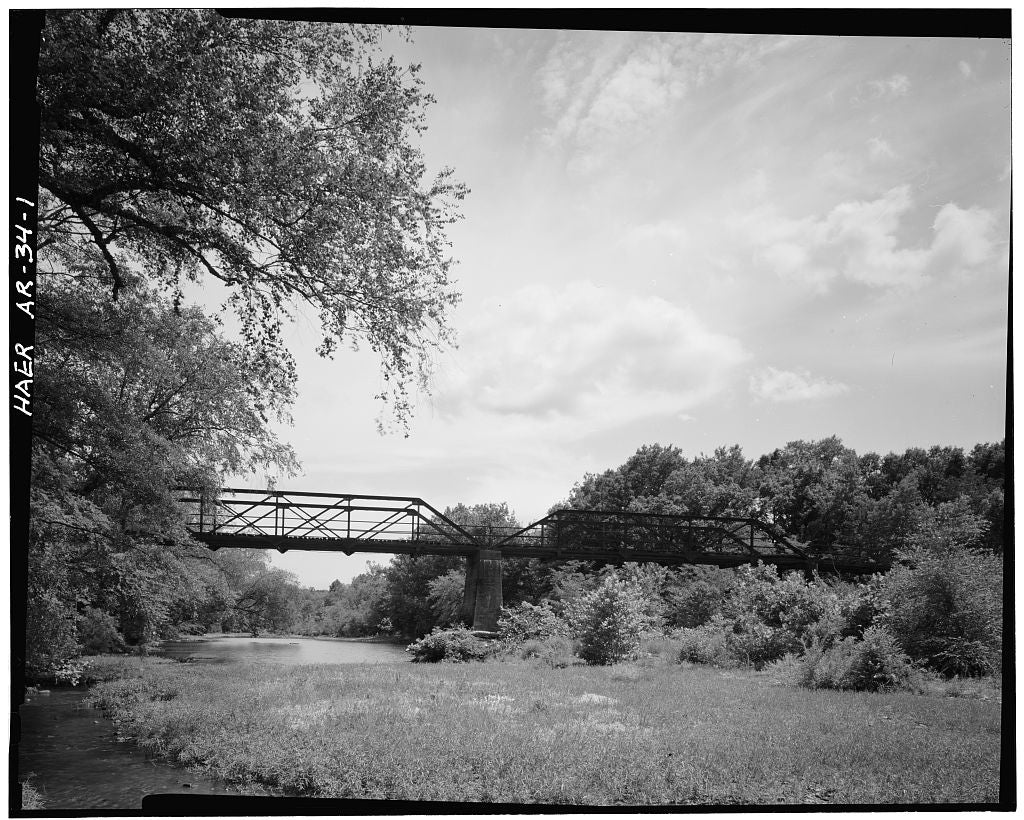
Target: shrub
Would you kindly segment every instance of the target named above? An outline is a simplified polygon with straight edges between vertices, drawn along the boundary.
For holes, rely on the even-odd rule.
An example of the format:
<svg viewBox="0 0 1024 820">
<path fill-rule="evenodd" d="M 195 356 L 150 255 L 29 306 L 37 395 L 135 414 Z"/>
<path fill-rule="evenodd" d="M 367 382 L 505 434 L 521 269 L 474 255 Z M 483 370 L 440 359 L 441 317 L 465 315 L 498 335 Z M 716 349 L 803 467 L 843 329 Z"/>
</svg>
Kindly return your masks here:
<svg viewBox="0 0 1024 820">
<path fill-rule="evenodd" d="M 867 584 L 859 584 L 845 591 L 839 598 L 839 614 L 841 621 L 839 637 L 861 637 L 883 611 L 883 603 L 880 596 L 884 579 L 883 575 L 874 575 Z"/>
<path fill-rule="evenodd" d="M 673 662 L 678 659 L 681 648 L 680 642 L 673 637 L 659 636 L 654 636 L 641 639 L 640 650 L 640 656 L 647 659 Z"/>
<path fill-rule="evenodd" d="M 123 638 L 117 628 L 117 619 L 104 611 L 91 607 L 86 609 L 77 618 L 78 639 L 82 647 L 82 653 L 87 655 L 104 654 L 112 654 L 124 651 L 125 646 Z"/>
<path fill-rule="evenodd" d="M 745 618 L 752 618 L 773 629 L 787 631 L 799 642 L 813 625 L 836 612 L 839 606 L 838 596 L 820 581 L 807 581 L 796 572 L 780 577 L 775 566 L 760 564 L 755 567 L 745 566 L 737 570 L 738 580 L 724 608 L 726 616 L 741 621 Z"/>
<path fill-rule="evenodd" d="M 476 638 L 470 630 L 464 628 L 446 629 L 436 627 L 432 632 L 408 646 L 406 650 L 412 653 L 414 662 L 435 662 L 444 661 L 465 662 L 475 660 L 483 660 L 494 655 L 499 648 L 496 642 Z"/>
<path fill-rule="evenodd" d="M 26 650 L 25 673 L 28 680 L 55 680 L 63 682 L 74 676 L 74 670 L 80 666 L 75 616 L 75 612 L 51 593 L 44 593 L 29 596 L 26 614 Z"/>
<path fill-rule="evenodd" d="M 573 643 L 567 638 L 560 635 L 555 635 L 542 640 L 531 639 L 524 642 L 519 649 L 520 658 L 526 659 L 535 658 L 553 668 L 565 668 L 578 662 L 573 650 Z"/>
<path fill-rule="evenodd" d="M 1000 557 L 978 551 L 972 545 L 980 542 L 984 521 L 968 512 L 964 503 L 952 502 L 921 514 L 918 531 L 898 555 L 900 563 L 885 578 L 881 591 L 885 611 L 878 620 L 893 634 L 910 657 L 947 676 L 972 676 L 992 674 L 1000 669 L 1002 645 L 1002 602 L 1003 566 Z"/>
<path fill-rule="evenodd" d="M 765 664 L 776 660 L 790 653 L 798 652 L 804 647 L 795 633 L 783 627 L 773 627 L 748 614 L 738 618 L 732 622 L 732 629 L 725 634 L 727 653 L 742 664 L 754 666 L 759 669 Z"/>
<path fill-rule="evenodd" d="M 679 645 L 678 661 L 722 667 L 734 666 L 734 660 L 727 645 L 727 635 L 732 627 L 721 614 L 712 617 L 708 622 L 697 627 L 678 630 L 674 636 Z"/>
<path fill-rule="evenodd" d="M 642 637 L 648 626 L 644 596 L 639 588 L 620 579 L 616 572 L 611 572 L 596 589 L 567 604 L 566 613 L 571 631 L 578 644 L 578 655 L 589 664 L 608 664 L 633 657 L 637 654 Z"/>
<path fill-rule="evenodd" d="M 789 654 L 771 668 L 789 682 L 812 689 L 823 688 L 864 691 L 875 691 L 909 689 L 915 670 L 908 657 L 903 653 L 894 637 L 884 629 L 876 626 L 867 628 L 862 639 L 848 637 L 837 640 L 828 649 L 816 644 L 809 647 L 802 657 Z"/>
<path fill-rule="evenodd" d="M 542 642 L 549 638 L 560 635 L 565 637 L 568 633 L 568 626 L 546 603 L 537 606 L 526 602 L 522 602 L 514 607 L 503 607 L 498 621 L 498 630 L 502 647 L 506 652 L 516 652 L 528 641 Z"/>
<path fill-rule="evenodd" d="M 679 590 L 673 590 L 670 594 L 670 602 L 669 621 L 671 625 L 687 628 L 695 628 L 707 623 L 715 615 L 720 613 L 726 594 L 721 587 L 703 579 L 699 579 Z"/>
</svg>

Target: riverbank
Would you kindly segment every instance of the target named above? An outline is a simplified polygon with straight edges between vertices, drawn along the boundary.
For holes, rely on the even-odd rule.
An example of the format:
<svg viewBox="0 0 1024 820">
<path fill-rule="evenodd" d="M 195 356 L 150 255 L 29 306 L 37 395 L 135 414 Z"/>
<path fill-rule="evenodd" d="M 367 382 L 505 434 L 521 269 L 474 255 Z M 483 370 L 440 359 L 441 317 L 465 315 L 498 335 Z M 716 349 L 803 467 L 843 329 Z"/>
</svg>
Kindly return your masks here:
<svg viewBox="0 0 1024 820">
<path fill-rule="evenodd" d="M 220 638 L 285 639 L 297 639 L 360 643 L 372 643 L 402 645 L 407 645 L 412 639 L 383 635 L 359 637 L 343 637 L 323 635 L 307 635 L 288 633 L 260 633 L 257 637 L 248 632 L 212 632 L 199 635 L 181 635 L 172 642 L 202 642 L 206 640 Z"/>
<path fill-rule="evenodd" d="M 812 691 L 776 685 L 764 674 L 662 664 L 554 669 L 531 661 L 427 665 L 207 668 L 138 659 L 120 671 L 127 677 L 98 684 L 93 695 L 114 720 L 118 733 L 148 751 L 234 784 L 263 784 L 292 795 L 380 799 L 515 802 L 588 805 L 984 803 L 998 800 L 1000 707 L 997 702 L 916 695 Z"/>
<path fill-rule="evenodd" d="M 159 761 L 134 744 L 117 742 L 114 725 L 99 710 L 90 707 L 85 687 L 66 687 L 30 695 L 19 711 L 18 776 L 23 809 L 45 811 L 91 811 L 105 814 L 109 811 L 140 810 L 144 796 L 152 793 L 233 797 L 271 794 L 267 788 L 239 788 L 197 771 Z"/>
</svg>

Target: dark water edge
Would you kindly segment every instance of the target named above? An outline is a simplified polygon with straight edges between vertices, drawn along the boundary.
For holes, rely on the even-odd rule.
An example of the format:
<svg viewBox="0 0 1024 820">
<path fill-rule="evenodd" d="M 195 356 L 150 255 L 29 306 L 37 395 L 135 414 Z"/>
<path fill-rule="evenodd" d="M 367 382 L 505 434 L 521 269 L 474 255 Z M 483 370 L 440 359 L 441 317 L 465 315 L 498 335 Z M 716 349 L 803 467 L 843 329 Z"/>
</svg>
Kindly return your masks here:
<svg viewBox="0 0 1024 820">
<path fill-rule="evenodd" d="M 89 810 L 140 810 L 144 797 L 150 794 L 247 795 L 270 795 L 270 791 L 255 787 L 244 790 L 165 761 L 155 760 L 130 742 L 118 742 L 113 722 L 104 717 L 102 711 L 86 704 L 88 690 L 84 687 L 52 690 L 50 695 L 34 695 L 20 707 L 19 781 L 28 782 L 39 792 L 45 811 L 66 809 Z"/>
<path fill-rule="evenodd" d="M 143 797 L 153 794 L 212 796 L 272 796 L 275 792 L 257 785 L 235 786 L 152 756 L 130 742 L 119 742 L 114 724 L 86 702 L 88 687 L 81 686 L 73 688 L 55 688 L 48 694 L 29 693 L 20 709 L 20 742 L 17 750 L 19 782 L 27 782 L 39 793 L 45 810 L 141 810 Z M 403 643 L 388 639 L 317 639 L 289 636 L 255 638 L 233 635 L 214 635 L 177 641 L 166 641 L 152 654 L 192 663 L 227 663 L 243 669 L 250 663 L 270 663 L 288 665 L 410 662 Z"/>
</svg>

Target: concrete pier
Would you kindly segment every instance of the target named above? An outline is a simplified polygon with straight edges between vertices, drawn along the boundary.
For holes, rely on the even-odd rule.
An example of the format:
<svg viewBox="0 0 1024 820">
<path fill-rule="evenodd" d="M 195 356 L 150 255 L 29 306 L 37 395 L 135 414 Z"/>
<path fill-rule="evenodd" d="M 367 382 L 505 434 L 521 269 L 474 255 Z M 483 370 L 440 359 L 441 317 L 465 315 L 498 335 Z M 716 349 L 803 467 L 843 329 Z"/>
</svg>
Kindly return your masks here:
<svg viewBox="0 0 1024 820">
<path fill-rule="evenodd" d="M 503 602 L 502 593 L 502 556 L 500 550 L 488 549 L 481 549 L 474 555 L 467 556 L 465 592 L 461 614 L 464 621 L 475 631 L 491 633 L 497 632 L 497 624 Z"/>
</svg>

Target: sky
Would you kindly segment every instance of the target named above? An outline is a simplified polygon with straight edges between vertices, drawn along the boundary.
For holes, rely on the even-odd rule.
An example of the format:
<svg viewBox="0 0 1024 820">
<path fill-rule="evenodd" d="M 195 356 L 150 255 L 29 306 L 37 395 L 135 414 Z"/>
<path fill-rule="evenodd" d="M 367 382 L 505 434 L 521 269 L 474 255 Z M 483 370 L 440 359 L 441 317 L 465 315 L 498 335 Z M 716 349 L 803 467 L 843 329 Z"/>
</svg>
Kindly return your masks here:
<svg viewBox="0 0 1024 820">
<path fill-rule="evenodd" d="M 431 392 L 419 395 L 408 437 L 377 434 L 381 380 L 373 354 L 342 351 L 331 361 L 316 358 L 317 327 L 302 319 L 287 332 L 300 376 L 293 427 L 281 432 L 296 448 L 305 473 L 279 485 L 285 490 L 421 496 L 435 507 L 505 501 L 524 525 L 545 515 L 586 474 L 619 466 L 643 444 L 676 445 L 689 458 L 737 443 L 752 460 L 795 439 L 813 440 L 835 435 L 860 453 L 1000 440 L 1004 437 L 1010 180 L 1010 42 L 944 38 L 890 38 L 482 29 L 419 27 L 410 44 L 390 37 L 385 45 L 402 62 L 416 62 L 434 98 L 421 148 L 431 169 L 450 165 L 471 190 L 449 235 L 462 302 L 450 317 L 459 345 L 437 356 Z M 272 559 L 309 587 L 350 579 L 379 557 L 290 552 Z"/>
</svg>

